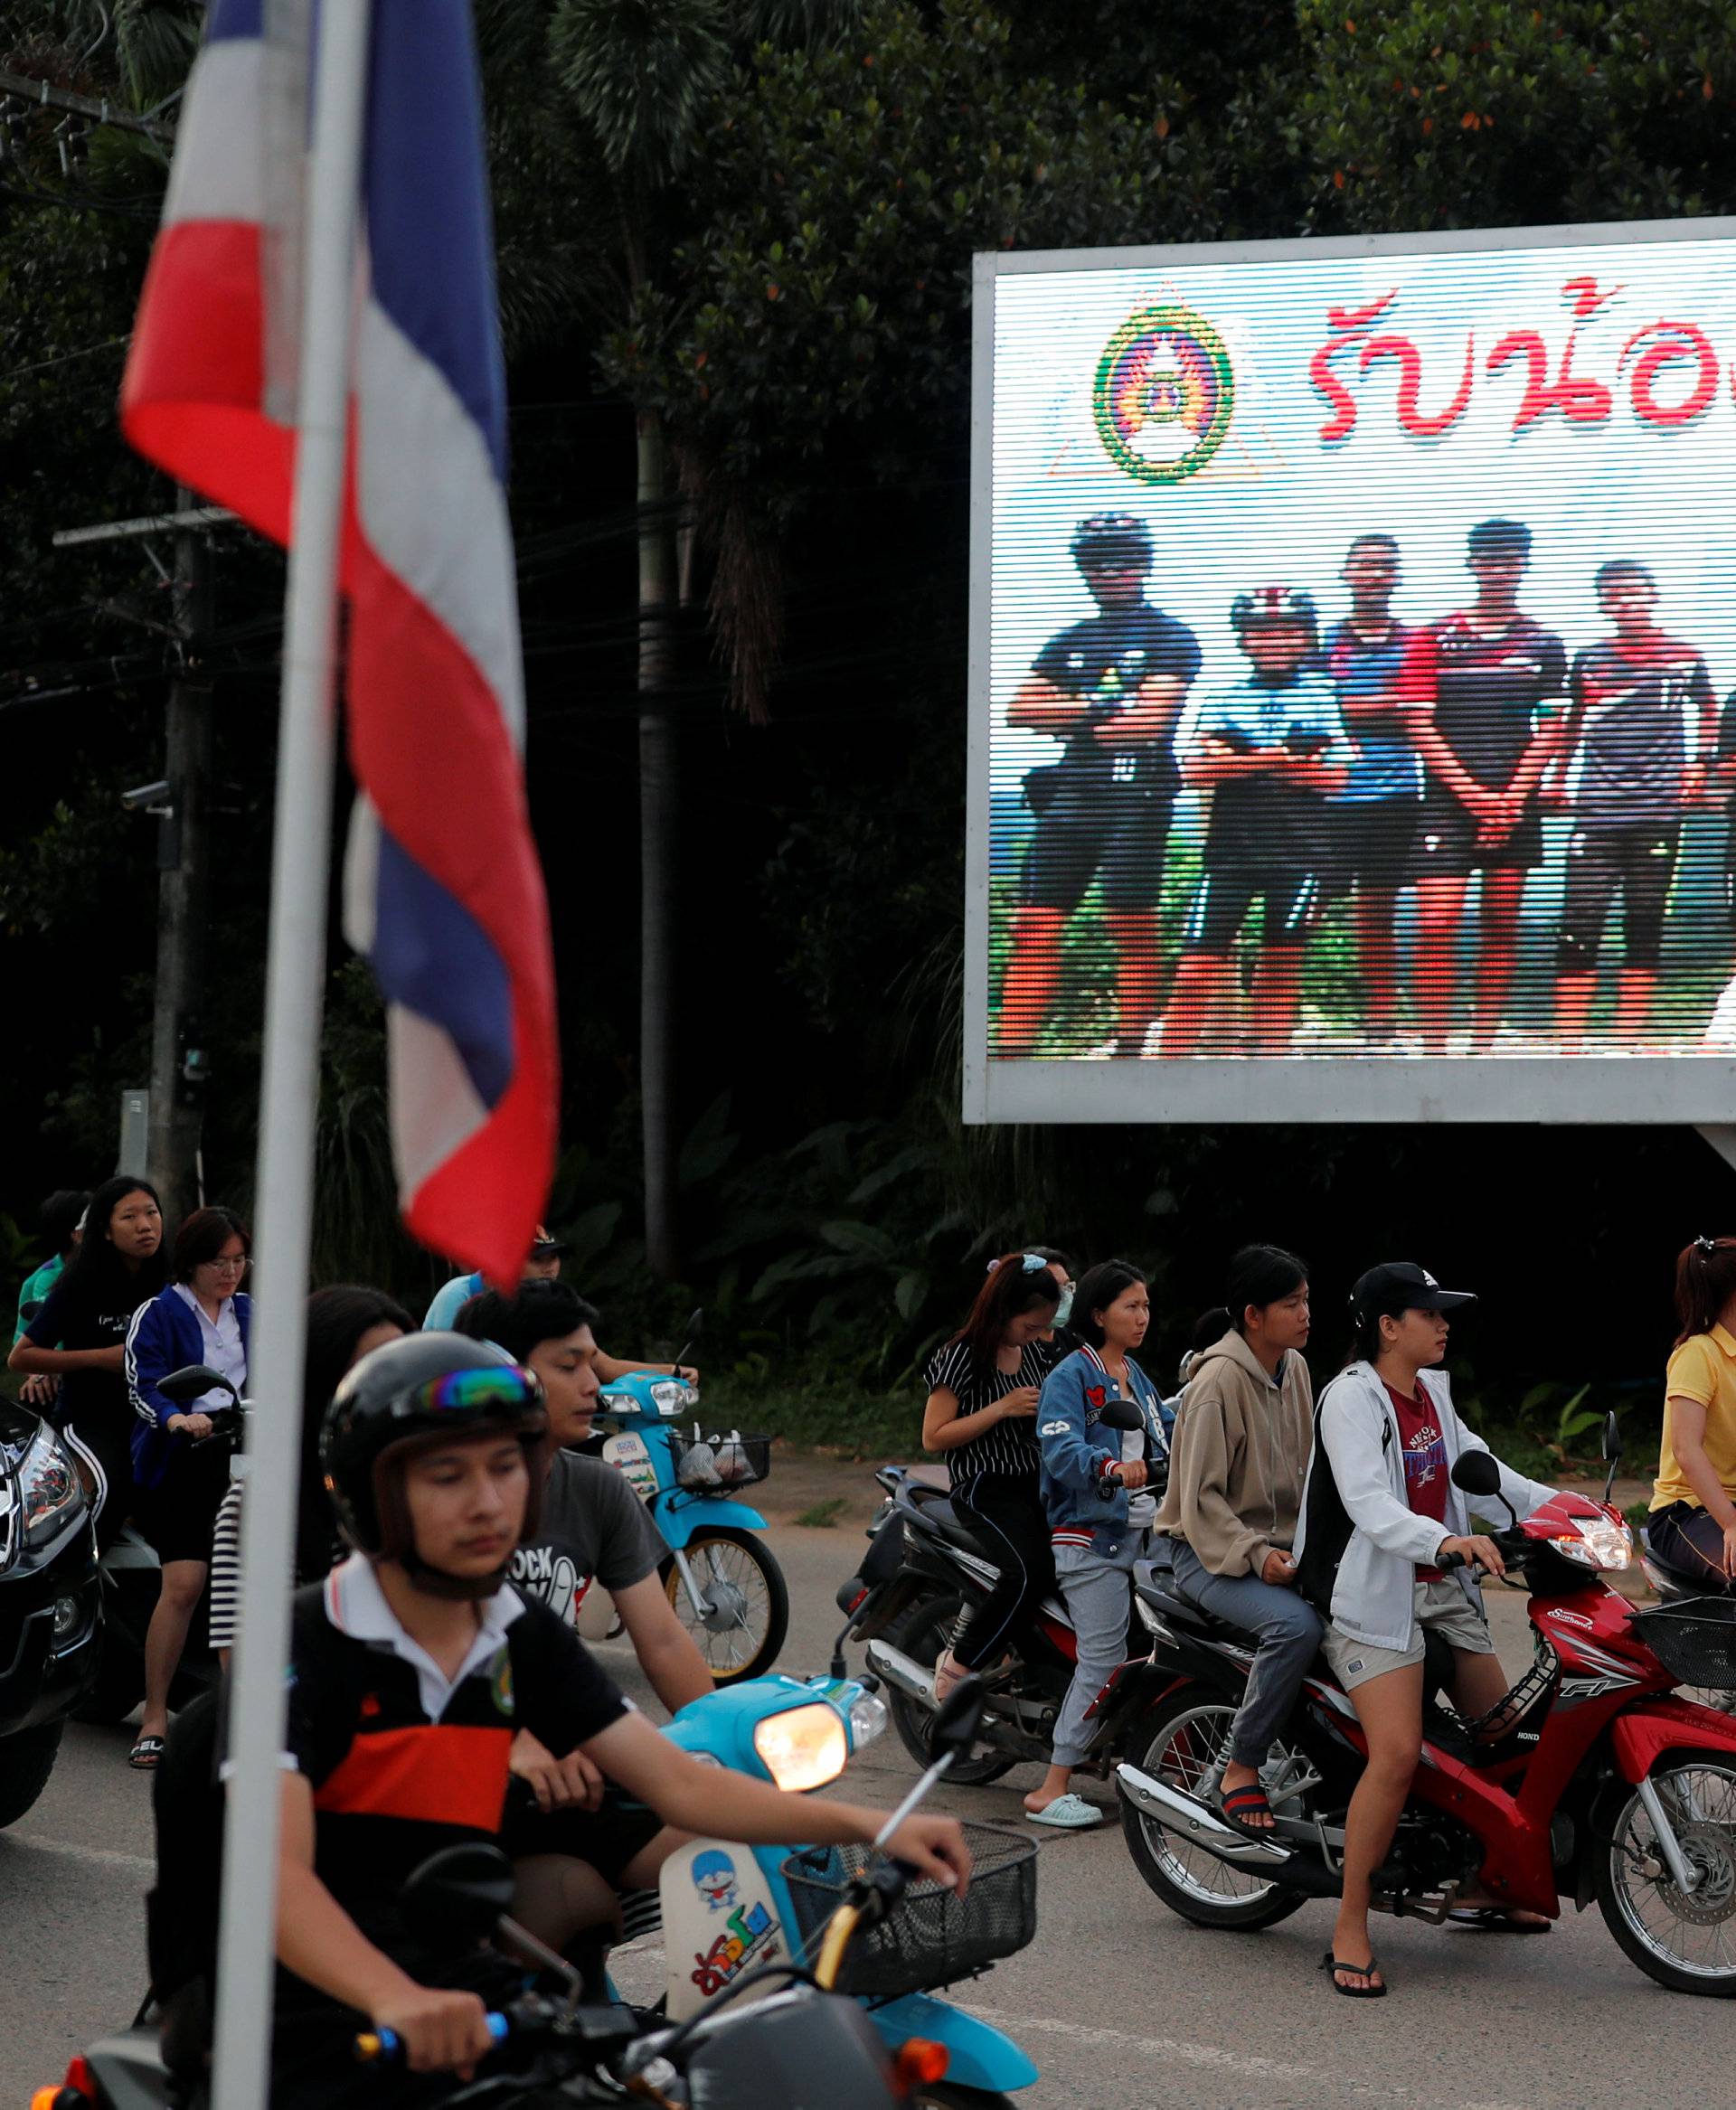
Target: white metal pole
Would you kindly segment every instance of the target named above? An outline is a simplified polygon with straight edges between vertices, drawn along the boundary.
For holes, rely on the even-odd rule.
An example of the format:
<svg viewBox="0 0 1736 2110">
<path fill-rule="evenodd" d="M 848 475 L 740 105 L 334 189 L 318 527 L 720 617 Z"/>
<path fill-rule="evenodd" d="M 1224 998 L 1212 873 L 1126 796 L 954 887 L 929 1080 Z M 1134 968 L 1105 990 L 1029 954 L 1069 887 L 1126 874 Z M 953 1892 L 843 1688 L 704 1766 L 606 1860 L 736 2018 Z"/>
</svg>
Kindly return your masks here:
<svg viewBox="0 0 1736 2110">
<path fill-rule="evenodd" d="M 326 919 L 334 741 L 332 702 L 339 540 L 345 459 L 361 158 L 367 87 L 371 0 L 326 0 L 320 11 L 301 324 L 297 458 L 287 599 L 257 1197 L 259 1268 L 248 1385 L 259 1410 L 250 1419 L 239 1638 L 228 1728 L 229 1772 L 212 2102 L 226 2110 L 263 2110 L 268 2101 L 289 1588 L 292 1570 Z"/>
</svg>

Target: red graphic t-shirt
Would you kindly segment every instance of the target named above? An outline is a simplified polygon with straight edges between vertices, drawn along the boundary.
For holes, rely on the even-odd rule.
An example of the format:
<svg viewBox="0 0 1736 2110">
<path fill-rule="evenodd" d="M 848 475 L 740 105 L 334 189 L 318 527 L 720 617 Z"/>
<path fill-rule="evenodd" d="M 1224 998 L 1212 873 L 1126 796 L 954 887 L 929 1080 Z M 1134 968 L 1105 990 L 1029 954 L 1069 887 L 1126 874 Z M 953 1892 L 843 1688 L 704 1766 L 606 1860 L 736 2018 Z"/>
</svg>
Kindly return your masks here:
<svg viewBox="0 0 1736 2110">
<path fill-rule="evenodd" d="M 1449 1479 L 1446 1447 L 1434 1407 L 1426 1397 L 1409 1399 L 1388 1384 L 1387 1390 L 1398 1421 L 1402 1446 L 1407 1499 L 1413 1512 L 1430 1519 L 1444 1527 Z M 1417 1565 L 1417 1578 L 1425 1581 L 1440 1580 L 1443 1573 L 1438 1567 Z"/>
</svg>

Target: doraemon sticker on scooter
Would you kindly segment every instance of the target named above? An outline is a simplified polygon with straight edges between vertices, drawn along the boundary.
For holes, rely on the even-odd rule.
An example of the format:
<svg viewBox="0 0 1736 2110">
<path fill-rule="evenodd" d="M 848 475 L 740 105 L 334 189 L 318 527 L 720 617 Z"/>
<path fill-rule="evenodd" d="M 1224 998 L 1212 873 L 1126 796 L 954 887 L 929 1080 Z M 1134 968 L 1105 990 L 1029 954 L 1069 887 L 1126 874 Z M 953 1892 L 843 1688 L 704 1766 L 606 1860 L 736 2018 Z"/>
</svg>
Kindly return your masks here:
<svg viewBox="0 0 1736 2110">
<path fill-rule="evenodd" d="M 649 1503 L 659 1492 L 657 1474 L 643 1436 L 632 1431 L 626 1431 L 608 1436 L 603 1446 L 603 1459 L 622 1472 L 640 1501 Z"/>
<path fill-rule="evenodd" d="M 750 1851 L 701 1840 L 671 1856 L 661 1870 L 659 1885 L 667 1966 L 667 2012 L 672 2021 L 684 2020 L 699 2011 L 705 2001 L 753 1968 L 789 1956 L 788 1944 L 769 1884 Z"/>
</svg>

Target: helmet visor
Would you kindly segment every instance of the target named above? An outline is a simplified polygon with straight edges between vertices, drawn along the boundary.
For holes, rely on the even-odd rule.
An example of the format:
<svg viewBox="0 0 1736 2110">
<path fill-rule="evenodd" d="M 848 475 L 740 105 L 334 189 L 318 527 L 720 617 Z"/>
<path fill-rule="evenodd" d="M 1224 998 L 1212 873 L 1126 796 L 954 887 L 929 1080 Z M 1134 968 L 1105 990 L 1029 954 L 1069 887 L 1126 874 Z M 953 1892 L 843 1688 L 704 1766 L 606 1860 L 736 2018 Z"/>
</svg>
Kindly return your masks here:
<svg viewBox="0 0 1736 2110">
<path fill-rule="evenodd" d="M 540 1389 L 534 1378 L 515 1366 L 503 1364 L 496 1367 L 472 1368 L 446 1372 L 403 1394 L 393 1403 L 393 1417 L 408 1419 L 447 1413 L 472 1419 L 497 1409 L 505 1419 L 518 1419 L 541 1410 Z"/>
</svg>

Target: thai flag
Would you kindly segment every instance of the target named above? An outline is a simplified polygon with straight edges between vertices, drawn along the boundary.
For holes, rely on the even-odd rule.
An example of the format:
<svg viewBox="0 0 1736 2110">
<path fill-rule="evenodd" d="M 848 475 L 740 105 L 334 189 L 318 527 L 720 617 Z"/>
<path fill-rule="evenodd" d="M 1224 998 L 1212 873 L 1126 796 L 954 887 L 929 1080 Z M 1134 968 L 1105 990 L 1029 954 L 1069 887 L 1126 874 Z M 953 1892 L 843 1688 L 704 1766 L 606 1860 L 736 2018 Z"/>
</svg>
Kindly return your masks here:
<svg viewBox="0 0 1736 2110">
<path fill-rule="evenodd" d="M 341 581 L 348 600 L 348 739 L 360 796 L 348 859 L 344 927 L 372 964 L 388 1007 L 393 1135 L 405 1221 L 421 1241 L 504 1282 L 515 1281 L 545 1200 L 553 1161 L 558 1097 L 555 1007 L 545 895 L 526 810 L 521 766 L 524 712 L 513 551 L 505 491 L 506 423 L 479 97 L 467 0 L 374 0 Z M 162 228 L 150 263 L 122 391 L 122 428 L 141 453 L 281 543 L 290 536 L 298 209 L 309 73 L 307 0 L 212 0 L 204 44 L 186 91 Z"/>
</svg>

